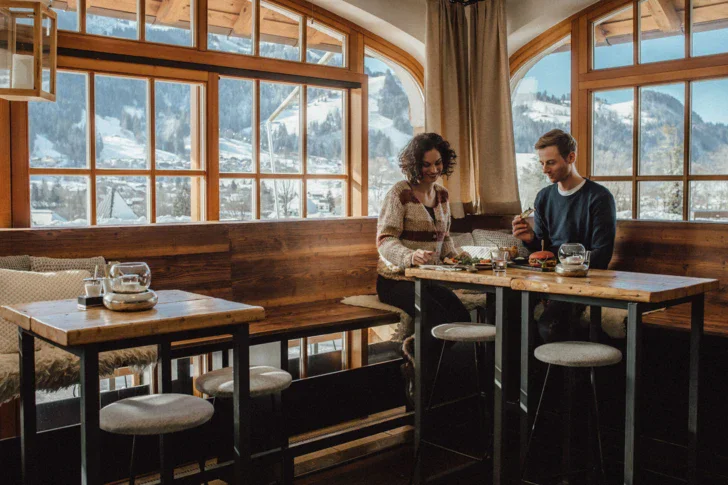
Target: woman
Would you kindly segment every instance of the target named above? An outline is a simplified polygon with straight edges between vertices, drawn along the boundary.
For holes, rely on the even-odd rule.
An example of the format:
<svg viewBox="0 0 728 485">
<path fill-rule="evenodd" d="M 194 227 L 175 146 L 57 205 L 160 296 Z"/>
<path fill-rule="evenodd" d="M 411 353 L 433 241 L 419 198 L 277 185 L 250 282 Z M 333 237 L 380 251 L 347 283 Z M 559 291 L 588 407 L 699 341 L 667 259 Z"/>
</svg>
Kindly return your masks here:
<svg viewBox="0 0 728 485">
<path fill-rule="evenodd" d="M 399 158 L 400 166 L 407 180 L 400 181 L 389 190 L 383 203 L 378 222 L 377 243 L 379 253 L 377 291 L 380 301 L 400 308 L 414 318 L 414 281 L 404 275 L 405 268 L 437 261 L 444 257 L 453 257 L 461 253 L 460 249 L 455 247 L 449 233 L 451 219 L 447 189 L 435 183 L 441 175 L 449 176 L 453 172 L 456 155 L 447 141 L 434 132 L 416 135 L 401 152 Z M 450 289 L 437 285 L 431 285 L 427 297 L 432 299 L 431 316 L 436 324 L 460 321 L 470 321 L 470 315 L 456 295 Z M 412 329 L 407 329 L 407 334 L 413 334 Z"/>
</svg>

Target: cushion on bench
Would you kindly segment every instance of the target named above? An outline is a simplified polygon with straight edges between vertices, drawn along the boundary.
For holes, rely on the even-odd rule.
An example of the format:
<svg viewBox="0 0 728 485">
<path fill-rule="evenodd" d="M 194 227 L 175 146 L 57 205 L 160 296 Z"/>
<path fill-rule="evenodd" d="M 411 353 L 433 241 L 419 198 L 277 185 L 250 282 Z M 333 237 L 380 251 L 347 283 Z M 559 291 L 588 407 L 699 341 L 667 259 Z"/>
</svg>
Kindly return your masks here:
<svg viewBox="0 0 728 485">
<path fill-rule="evenodd" d="M 54 258 L 30 256 L 30 261 L 31 271 L 38 272 L 49 272 L 69 270 L 85 270 L 92 274 L 97 265 L 100 273 L 102 277 L 103 267 L 106 264 L 104 258 L 100 256 L 88 258 L 78 258 L 74 259 Z"/>
<path fill-rule="evenodd" d="M 340 302 L 348 305 L 384 310 L 398 313 L 401 318 L 396 331 L 392 339 L 398 341 L 402 341 L 410 335 L 414 334 L 414 327 L 412 319 L 407 313 L 399 308 L 381 302 L 377 295 L 359 295 L 347 297 Z M 456 294 L 468 311 L 472 311 L 478 308 L 484 308 L 486 304 L 486 294 L 482 293 L 465 290 L 454 290 Z"/>
<path fill-rule="evenodd" d="M 518 249 L 519 256 L 525 257 L 529 257 L 529 252 L 520 239 L 516 238 L 509 233 L 498 231 L 475 229 L 472 233 L 475 245 L 475 246 L 492 248 L 516 246 Z"/>
<path fill-rule="evenodd" d="M 30 260 L 30 256 L 26 255 L 21 255 L 19 256 L 6 256 L 0 257 L 0 269 L 7 269 L 19 271 L 30 271 L 31 267 Z"/>
<path fill-rule="evenodd" d="M 36 389 L 46 391 L 54 391 L 71 386 L 79 382 L 79 358 L 59 348 L 46 344 L 40 351 L 36 352 Z M 148 346 L 143 347 L 99 353 L 99 378 L 112 377 L 115 369 L 125 367 L 131 367 L 140 370 L 156 362 L 157 358 L 157 346 Z M 0 355 L 0 404 L 13 399 L 19 395 L 19 353 Z"/>
<path fill-rule="evenodd" d="M 84 288 L 83 279 L 89 277 L 90 273 L 82 270 L 66 271 L 61 271 L 54 273 L 40 273 L 0 269 L 0 305 L 9 305 L 51 300 L 59 300 L 75 298 L 83 293 Z M 0 354 L 18 352 L 18 345 L 17 326 L 0 317 Z M 40 340 L 36 340 L 36 350 L 41 347 Z"/>
</svg>

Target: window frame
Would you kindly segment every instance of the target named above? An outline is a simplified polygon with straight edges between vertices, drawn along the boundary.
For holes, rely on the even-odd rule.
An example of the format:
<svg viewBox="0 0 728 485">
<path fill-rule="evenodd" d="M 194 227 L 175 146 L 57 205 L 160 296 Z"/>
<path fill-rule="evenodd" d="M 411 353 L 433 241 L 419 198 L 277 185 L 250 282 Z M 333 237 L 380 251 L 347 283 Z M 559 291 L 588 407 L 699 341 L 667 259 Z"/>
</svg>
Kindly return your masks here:
<svg viewBox="0 0 728 485">
<path fill-rule="evenodd" d="M 683 208 L 681 221 L 660 220 L 661 223 L 705 223 L 710 221 L 694 221 L 689 218 L 691 181 L 728 181 L 728 175 L 692 175 L 689 171 L 691 143 L 691 127 L 690 116 L 692 109 L 692 82 L 728 78 L 728 53 L 724 53 L 702 56 L 693 56 L 690 52 L 692 37 L 692 16 L 689 7 L 685 13 L 685 34 L 686 58 L 640 64 L 638 54 L 640 36 L 639 22 L 633 19 L 633 45 L 634 65 L 593 70 L 593 23 L 630 5 L 637 13 L 640 0 L 600 0 L 538 36 L 509 56 L 511 79 L 522 69 L 560 39 L 570 34 L 572 39 L 572 115 L 571 130 L 578 143 L 576 166 L 580 174 L 597 181 L 622 181 L 632 183 L 632 219 L 625 220 L 644 221 L 648 219 L 638 219 L 637 209 L 639 204 L 638 185 L 640 181 L 681 181 L 683 188 Z M 592 176 L 592 150 L 593 96 L 595 92 L 624 88 L 634 89 L 637 97 L 639 88 L 656 85 L 681 83 L 685 83 L 684 162 L 683 174 L 678 176 L 656 176 L 638 175 L 639 133 L 639 102 L 637 98 L 634 107 L 633 140 L 633 172 L 631 176 Z M 725 224 L 725 221 L 717 221 L 710 224 Z"/>
<path fill-rule="evenodd" d="M 113 176 L 126 177 L 148 177 L 149 183 L 147 207 L 148 223 L 143 225 L 156 224 L 156 177 L 192 177 L 193 182 L 191 208 L 192 223 L 205 221 L 204 185 L 209 171 L 205 164 L 204 135 L 205 131 L 204 100 L 206 86 L 204 82 L 185 79 L 154 76 L 147 76 L 122 72 L 78 69 L 62 67 L 59 72 L 83 73 L 86 77 L 86 98 L 88 103 L 86 113 L 87 134 L 86 139 L 88 164 L 86 168 L 46 168 L 30 167 L 30 158 L 26 161 L 29 185 L 31 176 L 83 176 L 89 179 L 87 202 L 89 206 L 89 226 L 98 226 L 96 178 Z M 146 84 L 147 98 L 146 104 L 147 116 L 147 169 L 113 169 L 96 167 L 96 129 L 95 80 L 96 76 L 113 77 L 144 80 Z M 202 164 L 202 168 L 183 170 L 165 170 L 156 168 L 155 105 L 155 81 L 183 83 L 197 87 L 198 108 L 195 115 L 191 106 L 191 139 L 195 138 L 193 124 L 198 125 L 197 133 L 198 137 L 196 159 Z M 28 135 L 27 144 L 28 155 L 31 141 Z M 32 209 L 28 203 L 28 221 Z M 191 161 L 193 166 L 195 156 L 191 152 Z M 195 204 L 195 197 L 201 202 Z M 30 121 L 28 113 L 28 125 Z"/>
</svg>

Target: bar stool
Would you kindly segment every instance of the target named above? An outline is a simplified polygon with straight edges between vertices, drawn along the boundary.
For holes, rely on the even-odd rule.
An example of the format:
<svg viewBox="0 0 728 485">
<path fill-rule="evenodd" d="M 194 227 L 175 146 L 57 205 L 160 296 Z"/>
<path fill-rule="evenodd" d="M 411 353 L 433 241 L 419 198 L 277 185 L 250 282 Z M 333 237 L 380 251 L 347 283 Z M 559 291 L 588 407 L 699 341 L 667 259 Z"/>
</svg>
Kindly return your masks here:
<svg viewBox="0 0 728 485">
<path fill-rule="evenodd" d="M 290 373 L 274 367 L 266 366 L 251 366 L 249 371 L 250 375 L 250 397 L 271 396 L 272 405 L 277 421 L 281 424 L 280 433 L 281 459 L 283 483 L 287 485 L 293 482 L 293 474 L 287 463 L 288 437 L 286 428 L 282 402 L 282 391 L 286 389 L 291 385 L 292 377 Z M 232 398 L 234 393 L 233 367 L 226 367 L 203 374 L 196 379 L 195 386 L 198 391 L 213 397 L 213 401 L 218 398 Z"/>
<path fill-rule="evenodd" d="M 181 394 L 156 394 L 150 395 L 130 397 L 113 403 L 101 409 L 100 414 L 100 428 L 110 433 L 126 435 L 132 435 L 132 448 L 129 469 L 129 485 L 134 485 L 135 481 L 134 462 L 134 456 L 136 437 L 143 435 L 165 435 L 194 428 L 208 422 L 214 414 L 214 407 L 206 400 L 193 396 Z M 164 467 L 169 466 L 164 461 L 160 447 L 160 466 L 162 478 L 164 476 Z"/>
<path fill-rule="evenodd" d="M 465 322 L 442 324 L 434 327 L 431 332 L 436 339 L 443 341 L 431 391 L 425 411 L 426 416 L 430 411 L 445 350 L 448 342 L 474 342 L 476 378 L 476 389 L 478 401 L 478 411 L 481 429 L 484 428 L 485 418 L 485 408 L 481 400 L 485 397 L 485 390 L 481 388 L 479 353 L 479 345 L 495 341 L 496 335 L 496 329 L 495 325 Z M 412 484 L 414 479 L 414 471 L 421 454 L 421 450 L 424 444 L 430 445 L 439 448 L 476 460 L 482 460 L 486 457 L 472 456 L 426 440 L 420 440 L 420 446 L 416 451 L 415 459 L 409 483 Z"/>
<path fill-rule="evenodd" d="M 521 479 L 527 483 L 535 483 L 525 480 L 527 462 L 531 444 L 540 412 L 552 365 L 568 368 L 590 368 L 590 381 L 592 393 L 592 402 L 594 417 L 594 425 L 596 429 L 596 443 L 599 452 L 598 461 L 598 470 L 592 470 L 598 475 L 598 480 L 602 485 L 606 483 L 603 460 L 601 437 L 599 427 L 599 415 L 595 376 L 595 368 L 618 364 L 622 359 L 621 351 L 613 347 L 598 343 L 582 341 L 567 341 L 545 344 L 535 348 L 534 357 L 548 366 L 542 390 L 531 431 L 530 431 L 523 460 Z"/>
</svg>

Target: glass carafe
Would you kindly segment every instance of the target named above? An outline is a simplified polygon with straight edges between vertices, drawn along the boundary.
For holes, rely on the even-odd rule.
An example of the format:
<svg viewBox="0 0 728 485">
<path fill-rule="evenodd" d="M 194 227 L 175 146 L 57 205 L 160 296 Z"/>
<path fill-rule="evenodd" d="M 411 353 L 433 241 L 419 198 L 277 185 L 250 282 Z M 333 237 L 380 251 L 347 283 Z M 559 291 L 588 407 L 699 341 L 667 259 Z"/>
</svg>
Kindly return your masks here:
<svg viewBox="0 0 728 485">
<path fill-rule="evenodd" d="M 559 260 L 562 266 L 566 268 L 576 268 L 584 265 L 588 265 L 588 253 L 583 245 L 579 243 L 565 243 L 560 246 L 558 253 Z"/>
</svg>

